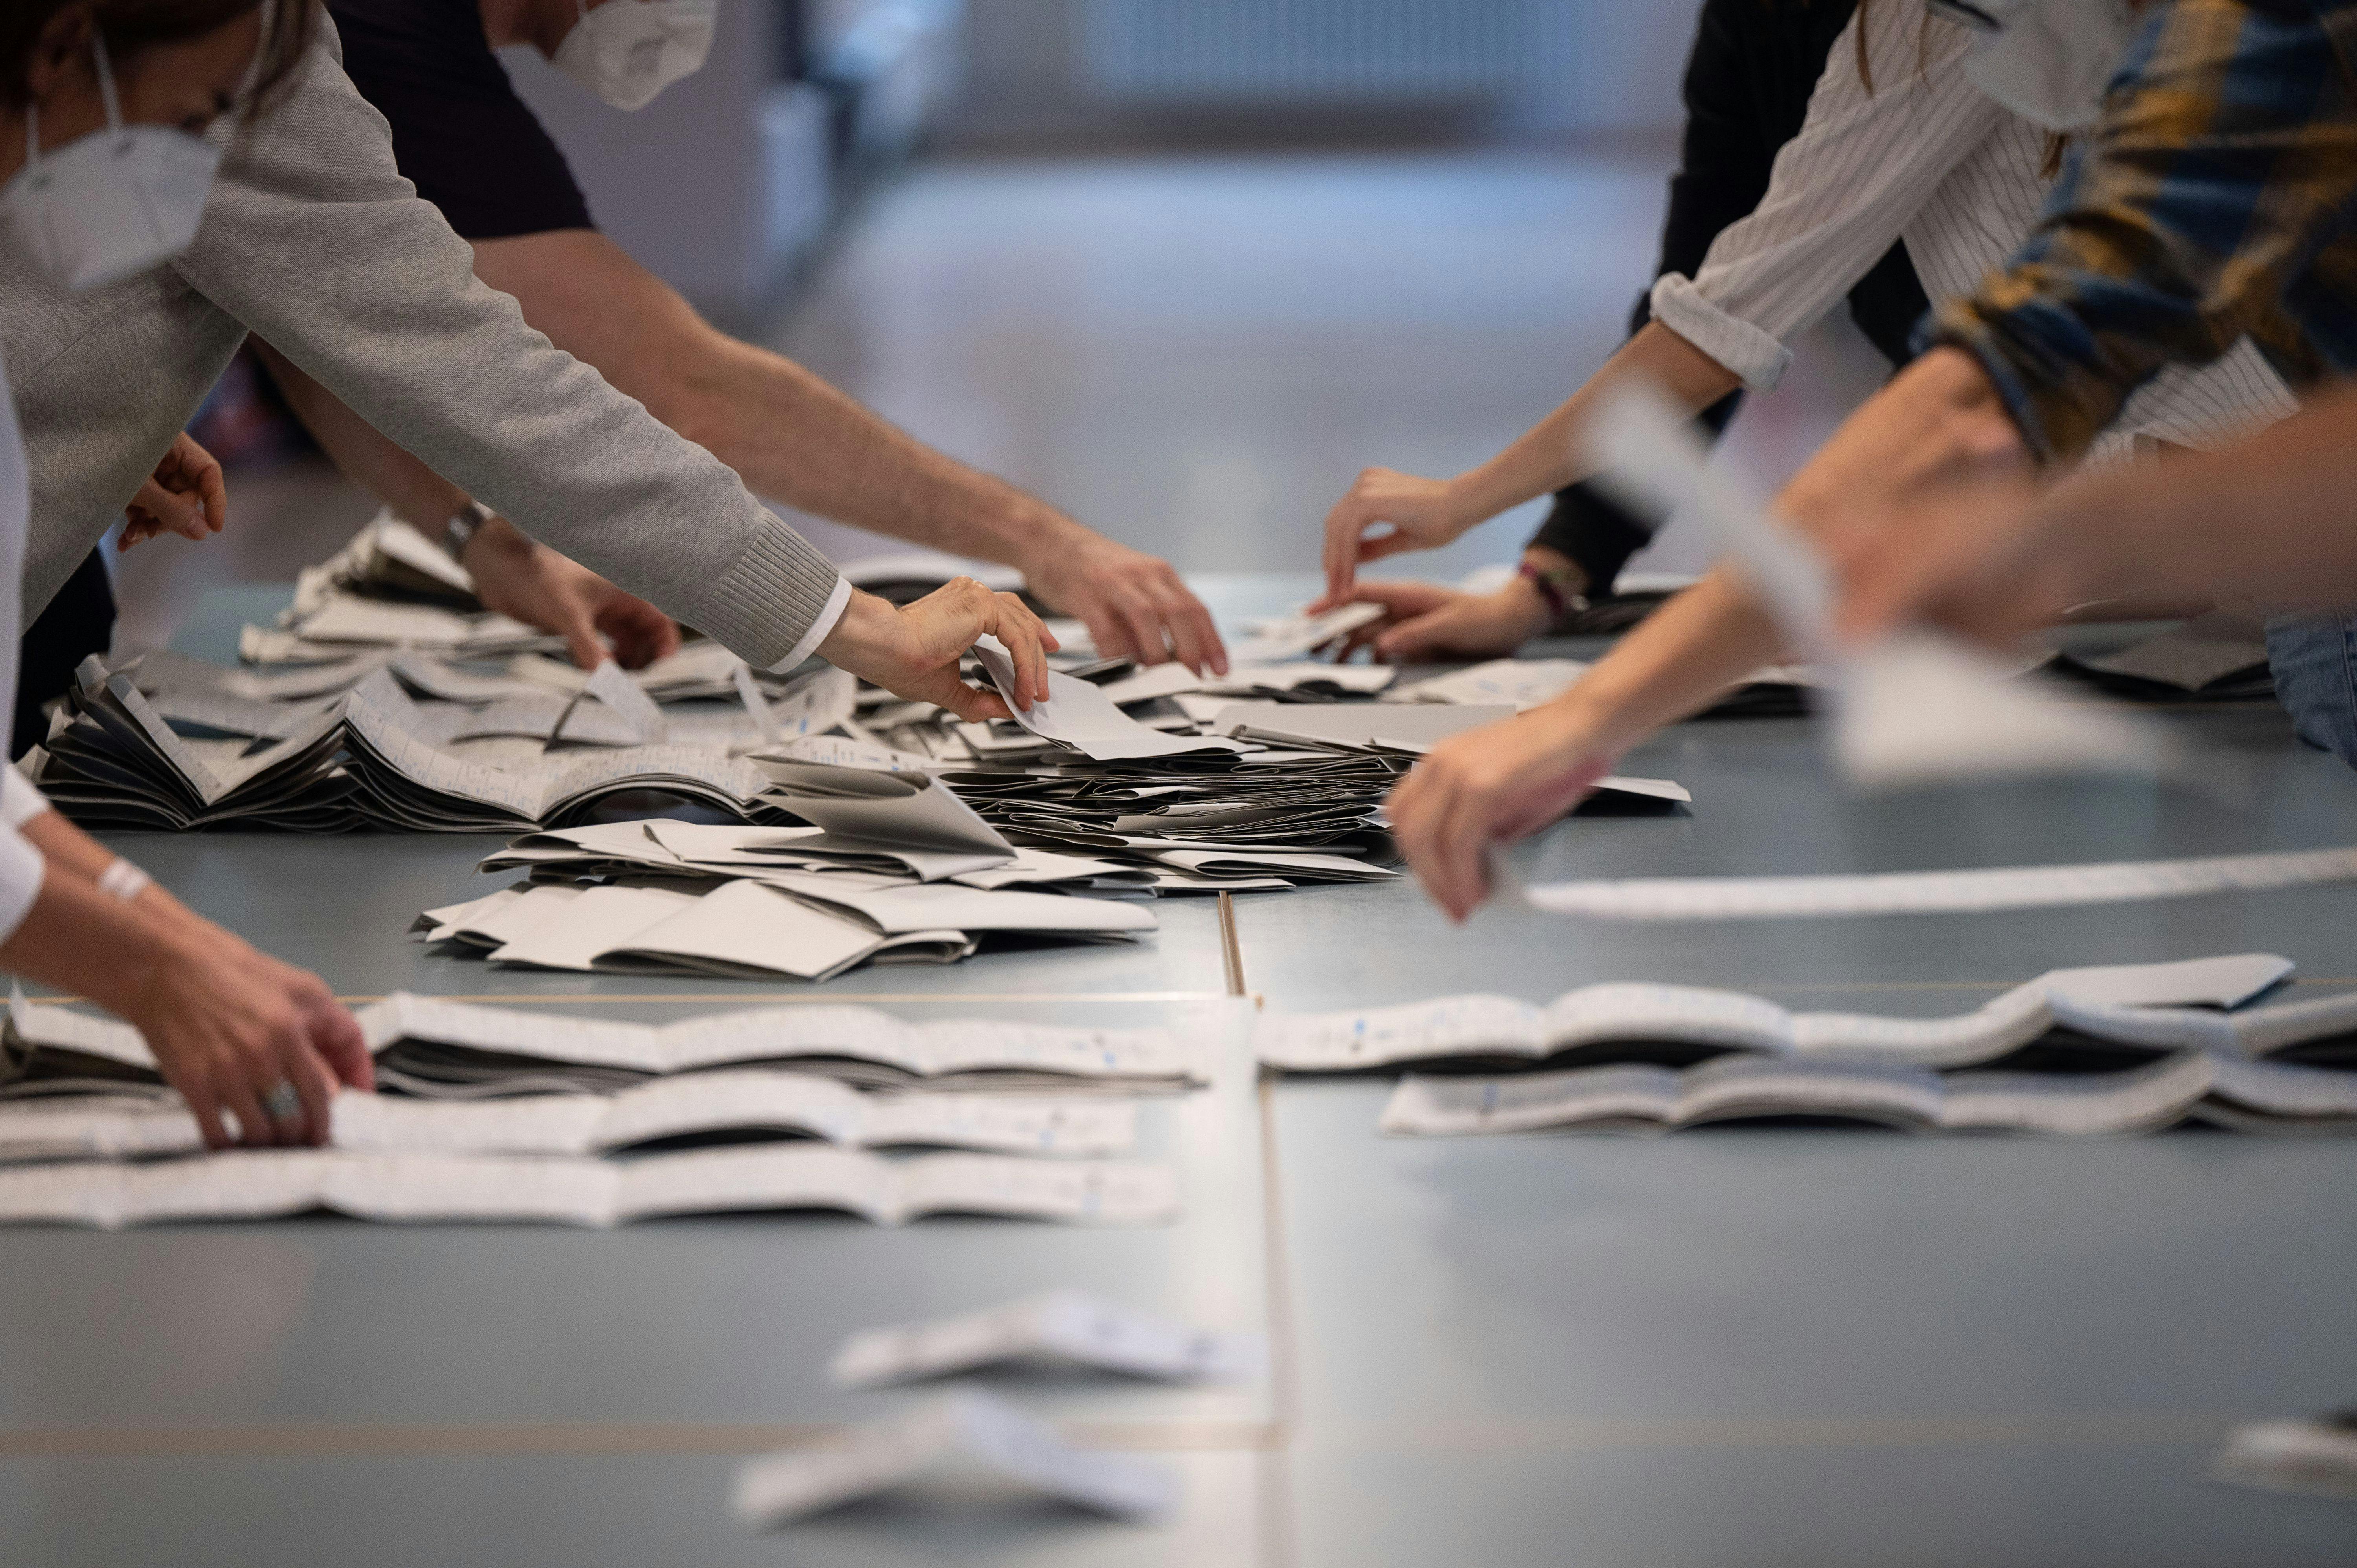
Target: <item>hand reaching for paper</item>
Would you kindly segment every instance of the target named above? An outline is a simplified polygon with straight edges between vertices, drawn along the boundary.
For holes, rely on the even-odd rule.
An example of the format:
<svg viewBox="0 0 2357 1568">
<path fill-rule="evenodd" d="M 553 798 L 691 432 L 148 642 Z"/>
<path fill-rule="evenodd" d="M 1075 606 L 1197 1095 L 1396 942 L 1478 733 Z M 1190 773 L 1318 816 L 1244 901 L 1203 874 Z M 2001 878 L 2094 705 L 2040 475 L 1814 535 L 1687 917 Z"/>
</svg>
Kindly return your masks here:
<svg viewBox="0 0 2357 1568">
<path fill-rule="evenodd" d="M 1125 657 L 1151 666 L 1175 659 L 1197 672 L 1227 673 L 1227 655 L 1211 614 L 1167 562 L 1093 534 L 1041 550 L 1021 564 L 1028 584 L 1045 602 L 1086 624 L 1099 653 L 1110 657 Z"/>
<path fill-rule="evenodd" d="M 1478 595 L 1438 585 L 1408 580 L 1359 582 L 1339 603 L 1372 603 L 1384 608 L 1384 618 L 1351 632 L 1337 657 L 1346 661 L 1361 647 L 1371 648 L 1378 660 L 1399 663 L 1457 659 L 1485 659 L 1511 655 L 1526 640 L 1546 630 L 1549 610 L 1528 582 L 1517 577 L 1494 594 Z M 1313 607 L 1320 612 L 1339 607 L 1330 599 Z"/>
<path fill-rule="evenodd" d="M 1612 768 L 1612 752 L 1598 746 L 1561 701 L 1519 717 L 1451 737 L 1432 749 L 1391 795 L 1385 808 L 1400 847 L 1427 892 L 1454 919 L 1464 920 L 1491 892 L 1486 856 L 1491 846 L 1524 836 L 1565 815 Z"/>
<path fill-rule="evenodd" d="M 1026 710 L 1049 695 L 1044 653 L 1060 645 L 1016 595 L 992 592 L 972 578 L 962 577 L 899 609 L 877 596 L 854 591 L 836 624 L 816 651 L 824 660 L 906 699 L 935 703 L 970 723 L 1013 716 L 1000 696 L 968 686 L 960 677 L 960 660 L 980 637 L 995 637 L 1006 650 L 1016 669 L 1017 703 Z"/>
<path fill-rule="evenodd" d="M 187 434 L 182 432 L 125 510 L 125 525 L 117 540 L 120 553 L 167 531 L 199 542 L 221 532 L 226 521 L 226 488 L 221 467 L 213 456 Z"/>
<path fill-rule="evenodd" d="M 371 1088 L 373 1069 L 359 1026 L 319 978 L 260 952 L 224 929 L 190 917 L 181 926 L 160 961 L 141 976 L 114 1009 L 141 1030 L 164 1076 L 189 1104 L 208 1145 L 318 1144 L 329 1137 L 329 1102 L 339 1083 Z M 292 1087 L 300 1108 L 273 1108 L 272 1094 L 281 1085 Z M 240 1135 L 231 1141 L 222 1113 L 233 1117 Z"/>
<path fill-rule="evenodd" d="M 608 657 L 606 639 L 612 642 L 612 656 L 628 668 L 638 669 L 678 650 L 682 640 L 676 622 L 652 605 L 625 592 L 595 573 L 528 537 L 503 518 L 493 517 L 468 542 L 462 560 L 485 607 L 564 638 L 571 658 L 583 669 L 594 669 Z"/>
<path fill-rule="evenodd" d="M 1331 608 L 1349 599 L 1360 564 L 1402 552 L 1435 548 L 1452 542 L 1477 521 L 1457 503 L 1453 484 L 1381 467 L 1365 468 L 1326 520 L 1323 560 L 1329 593 L 1312 612 Z"/>
</svg>

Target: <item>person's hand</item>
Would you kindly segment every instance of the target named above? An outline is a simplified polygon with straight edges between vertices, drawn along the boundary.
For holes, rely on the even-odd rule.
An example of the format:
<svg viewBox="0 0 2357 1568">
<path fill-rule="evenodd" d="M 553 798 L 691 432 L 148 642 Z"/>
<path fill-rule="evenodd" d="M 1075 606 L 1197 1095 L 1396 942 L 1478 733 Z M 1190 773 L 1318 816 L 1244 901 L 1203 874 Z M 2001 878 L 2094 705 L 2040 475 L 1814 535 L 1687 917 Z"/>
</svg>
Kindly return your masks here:
<svg viewBox="0 0 2357 1568">
<path fill-rule="evenodd" d="M 1330 511 L 1325 522 L 1323 561 L 1327 583 L 1327 597 L 1312 608 L 1313 614 L 1348 601 L 1360 564 L 1405 551 L 1435 548 L 1453 541 L 1480 519 L 1470 516 L 1456 498 L 1453 482 L 1430 479 L 1383 467 L 1362 469 L 1348 493 Z"/>
<path fill-rule="evenodd" d="M 1342 602 L 1377 603 L 1385 610 L 1383 618 L 1353 630 L 1337 656 L 1346 661 L 1361 647 L 1370 648 L 1379 661 L 1399 663 L 1506 656 L 1545 630 L 1552 614 L 1531 584 L 1519 576 L 1493 594 L 1477 595 L 1441 585 L 1411 581 L 1359 582 Z"/>
<path fill-rule="evenodd" d="M 529 537 L 504 519 L 494 517 L 468 542 L 462 561 L 485 607 L 565 639 L 570 657 L 583 669 L 593 669 L 608 656 L 605 639 L 611 639 L 614 657 L 627 668 L 638 669 L 676 650 L 682 642 L 679 628 L 670 617 L 648 602 L 625 592 L 595 573 Z"/>
<path fill-rule="evenodd" d="M 1385 809 L 1400 848 L 1428 893 L 1454 919 L 1462 920 L 1491 895 L 1487 851 L 1552 823 L 1571 809 L 1612 766 L 1615 754 L 1595 743 L 1591 732 L 1559 702 L 1450 738 L 1433 748 L 1392 792 Z"/>
<path fill-rule="evenodd" d="M 217 926 L 191 920 L 117 1010 L 142 1032 L 167 1081 L 185 1098 L 209 1146 L 320 1144 L 329 1137 L 329 1103 L 339 1082 L 367 1090 L 373 1082 L 371 1064 L 359 1026 L 318 977 L 266 956 Z M 273 1118 L 269 1102 L 281 1085 L 290 1086 L 298 1103 L 289 1116 Z M 231 1139 L 223 1113 L 234 1117 L 240 1136 Z"/>
<path fill-rule="evenodd" d="M 225 527 L 227 499 L 225 481 L 221 466 L 212 455 L 184 432 L 177 436 L 173 446 L 125 510 L 125 524 L 117 540 L 120 553 L 167 531 L 200 542 Z"/>
<path fill-rule="evenodd" d="M 1006 650 L 1015 670 L 1017 703 L 1026 711 L 1049 695 L 1044 652 L 1060 645 L 1016 595 L 992 592 L 973 578 L 962 577 L 900 609 L 874 596 L 854 590 L 837 623 L 816 651 L 828 661 L 906 699 L 934 703 L 970 723 L 1013 716 L 997 693 L 976 690 L 960 679 L 960 659 L 983 636 L 993 636 Z"/>
<path fill-rule="evenodd" d="M 1090 533 L 1044 548 L 1021 564 L 1028 585 L 1041 599 L 1086 625 L 1100 655 L 1132 659 L 1149 666 L 1175 659 L 1197 672 L 1227 673 L 1227 654 L 1211 614 L 1166 561 Z"/>
</svg>

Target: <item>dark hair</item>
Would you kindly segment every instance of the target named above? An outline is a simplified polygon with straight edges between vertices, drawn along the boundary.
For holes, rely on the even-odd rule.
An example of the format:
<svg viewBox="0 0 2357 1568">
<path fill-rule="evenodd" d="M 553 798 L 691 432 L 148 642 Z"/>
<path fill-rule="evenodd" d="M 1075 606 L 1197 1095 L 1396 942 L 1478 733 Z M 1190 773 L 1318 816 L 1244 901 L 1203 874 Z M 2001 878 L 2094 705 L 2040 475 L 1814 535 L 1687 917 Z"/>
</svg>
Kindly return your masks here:
<svg viewBox="0 0 2357 1568">
<path fill-rule="evenodd" d="M 104 40 L 111 60 L 120 70 L 128 69 L 146 51 L 199 38 L 259 10 L 263 13 L 262 35 L 249 89 L 238 110 L 248 120 L 267 107 L 296 72 L 317 33 L 320 0 L 13 0 L 0 8 L 0 104 L 19 105 L 29 100 L 28 76 L 39 42 L 60 15 L 78 6 L 87 11 L 91 26 Z"/>
</svg>

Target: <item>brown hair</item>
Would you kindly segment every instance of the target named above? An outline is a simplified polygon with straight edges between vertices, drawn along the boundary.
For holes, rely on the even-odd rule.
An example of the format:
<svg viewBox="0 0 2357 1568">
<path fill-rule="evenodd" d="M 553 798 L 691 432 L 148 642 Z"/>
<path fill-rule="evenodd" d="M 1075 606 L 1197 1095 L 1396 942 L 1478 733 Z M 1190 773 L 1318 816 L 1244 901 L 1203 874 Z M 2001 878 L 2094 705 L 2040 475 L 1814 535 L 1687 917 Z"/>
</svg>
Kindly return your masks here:
<svg viewBox="0 0 2357 1568">
<path fill-rule="evenodd" d="M 270 104 L 296 73 L 317 34 L 320 0 L 13 0 L 0 8 L 0 104 L 21 105 L 29 99 L 28 73 L 40 41 L 60 15 L 79 6 L 87 11 L 91 27 L 103 38 L 111 59 L 118 69 L 127 68 L 149 49 L 194 40 L 261 9 L 264 26 L 249 89 L 238 111 L 249 120 Z"/>
</svg>

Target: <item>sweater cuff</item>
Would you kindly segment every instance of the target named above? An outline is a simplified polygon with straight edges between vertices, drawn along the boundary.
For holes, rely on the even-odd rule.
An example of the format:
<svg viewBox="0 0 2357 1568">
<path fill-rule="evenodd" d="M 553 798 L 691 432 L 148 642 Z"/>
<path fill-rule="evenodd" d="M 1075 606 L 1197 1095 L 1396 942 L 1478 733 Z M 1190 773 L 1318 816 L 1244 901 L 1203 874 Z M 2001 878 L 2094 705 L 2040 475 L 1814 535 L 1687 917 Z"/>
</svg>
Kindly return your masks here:
<svg viewBox="0 0 2357 1568">
<path fill-rule="evenodd" d="M 1749 391 L 1772 392 L 1792 361 L 1792 352 L 1772 335 L 1711 303 L 1690 279 L 1673 272 L 1659 278 L 1652 295 L 1653 318 L 1738 377 Z"/>
<path fill-rule="evenodd" d="M 806 660 L 826 639 L 841 618 L 851 594 L 851 585 L 847 580 L 839 576 L 824 607 L 793 649 L 769 669 L 770 673 L 787 674 Z"/>
<path fill-rule="evenodd" d="M 823 620 L 828 630 L 849 588 L 834 565 L 782 521 L 774 521 L 755 534 L 742 555 L 716 585 L 698 615 L 698 628 L 757 669 L 770 669 L 806 644 L 814 647 L 826 632 L 811 633 Z"/>
</svg>

